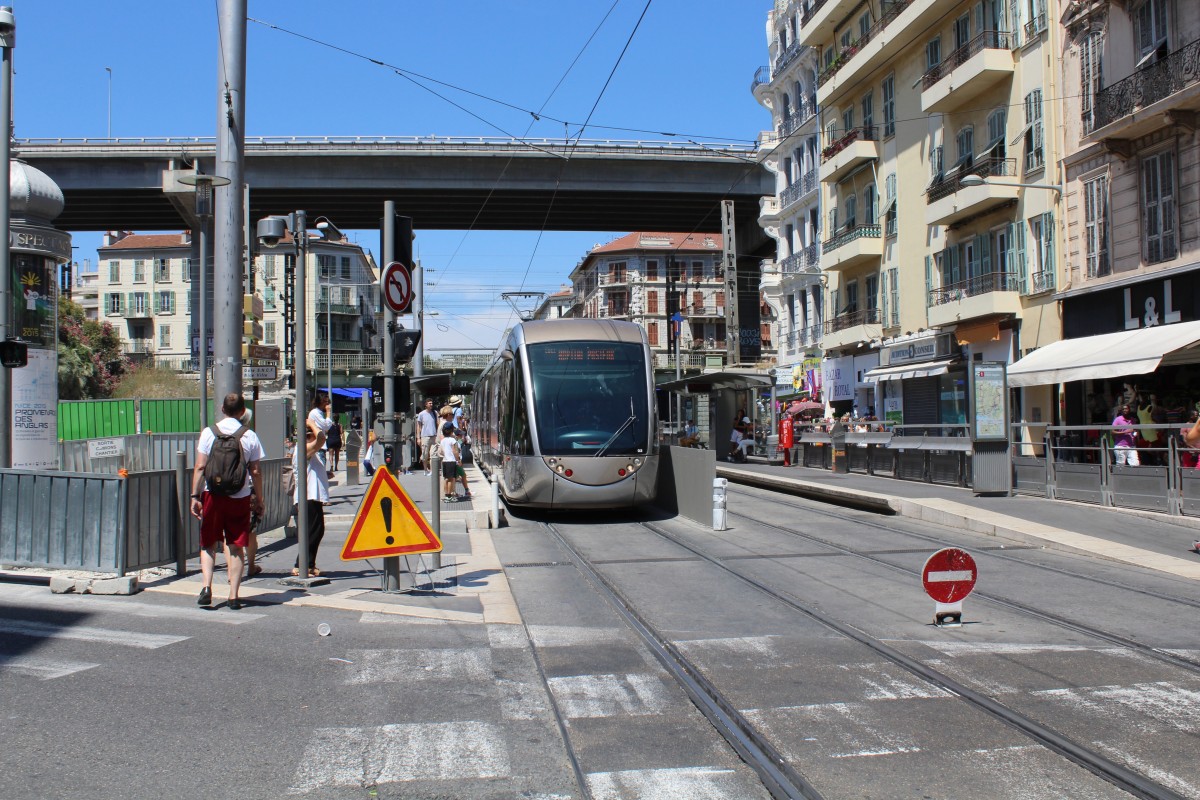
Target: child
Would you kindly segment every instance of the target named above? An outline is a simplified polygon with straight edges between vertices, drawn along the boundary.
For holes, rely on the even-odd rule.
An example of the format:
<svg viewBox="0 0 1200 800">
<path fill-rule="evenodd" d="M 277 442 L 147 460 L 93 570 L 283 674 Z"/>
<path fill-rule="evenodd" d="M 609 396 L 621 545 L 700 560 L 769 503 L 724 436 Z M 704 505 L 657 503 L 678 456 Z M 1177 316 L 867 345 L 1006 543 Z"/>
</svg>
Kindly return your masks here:
<svg viewBox="0 0 1200 800">
<path fill-rule="evenodd" d="M 442 458 L 442 470 L 444 502 L 457 502 L 459 498 L 454 489 L 459 459 L 459 446 L 455 435 L 455 429 L 452 422 L 446 422 L 442 428 L 442 438 L 440 443 Z"/>
</svg>

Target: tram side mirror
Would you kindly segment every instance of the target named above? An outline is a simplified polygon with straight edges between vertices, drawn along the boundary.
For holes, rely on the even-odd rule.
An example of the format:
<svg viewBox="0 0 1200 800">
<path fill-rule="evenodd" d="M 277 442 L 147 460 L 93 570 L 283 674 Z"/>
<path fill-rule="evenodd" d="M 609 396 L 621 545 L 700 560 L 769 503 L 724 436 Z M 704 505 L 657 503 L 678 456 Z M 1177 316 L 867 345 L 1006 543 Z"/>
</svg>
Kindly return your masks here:
<svg viewBox="0 0 1200 800">
<path fill-rule="evenodd" d="M 514 357 L 513 351 L 507 348 L 500 353 L 500 358 L 506 361 L 512 361 Z"/>
</svg>

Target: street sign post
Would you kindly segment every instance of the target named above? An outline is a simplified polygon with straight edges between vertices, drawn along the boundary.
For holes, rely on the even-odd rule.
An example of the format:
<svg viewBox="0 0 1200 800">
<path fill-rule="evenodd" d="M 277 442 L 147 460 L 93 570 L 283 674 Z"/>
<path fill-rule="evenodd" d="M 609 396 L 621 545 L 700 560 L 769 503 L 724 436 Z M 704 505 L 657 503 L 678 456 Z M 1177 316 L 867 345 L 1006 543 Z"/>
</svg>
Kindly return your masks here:
<svg viewBox="0 0 1200 800">
<path fill-rule="evenodd" d="M 962 601 L 973 591 L 977 578 L 976 563 L 970 554 L 958 548 L 945 548 L 936 552 L 927 559 L 922 571 L 922 583 L 925 591 L 935 602 L 935 625 L 961 625 Z"/>
<path fill-rule="evenodd" d="M 382 273 L 380 281 L 382 297 L 387 307 L 396 314 L 407 313 L 412 300 L 412 282 L 411 273 L 407 265 L 394 261 L 387 264 Z"/>
<path fill-rule="evenodd" d="M 277 376 L 277 367 L 274 365 L 243 365 L 243 382 L 256 381 L 267 381 L 276 380 Z"/>
</svg>

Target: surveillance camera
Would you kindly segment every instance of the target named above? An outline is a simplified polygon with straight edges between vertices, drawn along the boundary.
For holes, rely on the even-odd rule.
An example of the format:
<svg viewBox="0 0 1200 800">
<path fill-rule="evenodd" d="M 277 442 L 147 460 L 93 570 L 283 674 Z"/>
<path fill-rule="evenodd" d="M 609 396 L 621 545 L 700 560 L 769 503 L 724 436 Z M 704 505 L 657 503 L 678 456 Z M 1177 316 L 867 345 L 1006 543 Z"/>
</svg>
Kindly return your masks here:
<svg viewBox="0 0 1200 800">
<path fill-rule="evenodd" d="M 4 6 L 0 8 L 0 35 L 8 35 L 14 33 L 16 28 L 15 19 L 11 7 Z"/>
<path fill-rule="evenodd" d="M 274 247 L 285 237 L 287 230 L 286 221 L 281 217 L 272 216 L 260 220 L 257 225 L 257 237 L 262 244 L 267 247 Z"/>
</svg>

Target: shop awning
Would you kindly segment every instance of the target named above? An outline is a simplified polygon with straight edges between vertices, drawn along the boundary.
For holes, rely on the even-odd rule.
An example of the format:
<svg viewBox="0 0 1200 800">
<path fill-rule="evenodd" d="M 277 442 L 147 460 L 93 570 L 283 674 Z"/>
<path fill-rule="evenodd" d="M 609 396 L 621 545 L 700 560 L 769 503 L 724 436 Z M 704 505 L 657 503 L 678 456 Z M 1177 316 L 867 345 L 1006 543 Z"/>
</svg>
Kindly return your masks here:
<svg viewBox="0 0 1200 800">
<path fill-rule="evenodd" d="M 862 379 L 866 382 L 873 382 L 935 376 L 947 373 L 950 366 L 956 362 L 953 358 L 948 360 L 933 361 L 911 364 L 876 368 L 865 373 Z"/>
<path fill-rule="evenodd" d="M 1062 383 L 1088 379 L 1113 378 L 1154 372 L 1165 359 L 1169 363 L 1200 363 L 1200 349 L 1194 349 L 1200 342 L 1200 320 L 1059 341 L 1030 353 L 1008 368 L 1008 385 L 1018 387 Z"/>
<path fill-rule="evenodd" d="M 656 388 L 672 391 L 704 392 L 729 389 L 768 388 L 776 381 L 774 377 L 764 372 L 726 370 L 706 373 L 660 383 Z"/>
</svg>

